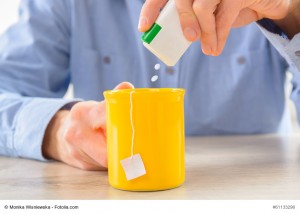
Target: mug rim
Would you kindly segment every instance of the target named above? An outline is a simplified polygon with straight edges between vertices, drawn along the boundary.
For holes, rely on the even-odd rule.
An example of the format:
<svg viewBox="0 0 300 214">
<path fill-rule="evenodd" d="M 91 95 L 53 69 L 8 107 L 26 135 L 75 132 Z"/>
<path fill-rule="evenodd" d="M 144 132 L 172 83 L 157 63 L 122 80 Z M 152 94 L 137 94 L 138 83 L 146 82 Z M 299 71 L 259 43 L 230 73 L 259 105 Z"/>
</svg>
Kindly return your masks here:
<svg viewBox="0 0 300 214">
<path fill-rule="evenodd" d="M 157 94 L 168 93 L 179 93 L 177 92 L 185 93 L 185 89 L 181 88 L 133 88 L 131 89 L 123 89 L 111 90 L 107 90 L 103 92 L 104 95 L 129 94 L 134 91 L 135 94 L 141 94 L 139 93 L 148 94 L 152 94 L 159 93 Z"/>
</svg>

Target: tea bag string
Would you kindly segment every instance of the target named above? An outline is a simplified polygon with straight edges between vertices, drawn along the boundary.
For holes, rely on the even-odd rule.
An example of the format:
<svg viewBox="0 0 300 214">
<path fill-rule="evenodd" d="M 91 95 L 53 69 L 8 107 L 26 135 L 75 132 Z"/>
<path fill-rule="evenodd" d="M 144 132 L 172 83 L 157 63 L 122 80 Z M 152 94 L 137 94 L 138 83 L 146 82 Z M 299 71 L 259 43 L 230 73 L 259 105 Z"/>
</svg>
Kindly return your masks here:
<svg viewBox="0 0 300 214">
<path fill-rule="evenodd" d="M 133 119 L 133 105 L 132 96 L 133 98 L 132 94 L 135 92 L 133 91 L 131 91 L 130 94 L 130 120 L 132 131 L 132 135 L 131 150 L 131 154 L 130 158 L 132 159 L 133 156 L 134 144 L 135 133 Z"/>
</svg>

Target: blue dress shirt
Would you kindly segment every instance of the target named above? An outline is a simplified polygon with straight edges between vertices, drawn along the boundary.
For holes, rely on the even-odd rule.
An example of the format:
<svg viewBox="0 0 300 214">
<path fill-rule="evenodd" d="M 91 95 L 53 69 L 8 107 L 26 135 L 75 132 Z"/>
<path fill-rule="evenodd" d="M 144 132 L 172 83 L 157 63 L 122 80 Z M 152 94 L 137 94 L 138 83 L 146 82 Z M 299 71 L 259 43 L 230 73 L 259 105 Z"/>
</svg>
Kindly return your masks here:
<svg viewBox="0 0 300 214">
<path fill-rule="evenodd" d="M 74 97 L 86 100 L 103 100 L 103 90 L 111 89 L 123 81 L 129 81 L 137 87 L 180 87 L 186 89 L 185 108 L 186 135 L 197 135 L 251 134 L 280 132 L 289 127 L 289 118 L 284 116 L 285 104 L 285 95 L 284 91 L 287 63 L 273 47 L 255 24 L 239 29 L 232 30 L 225 49 L 221 56 L 215 57 L 207 56 L 202 53 L 199 42 L 194 43 L 175 67 L 162 66 L 158 72 L 154 70 L 154 65 L 159 62 L 157 58 L 144 48 L 140 40 L 141 34 L 137 30 L 139 14 L 143 1 L 139 0 L 49 0 L 45 1 L 33 0 L 23 0 L 20 9 L 20 19 L 0 39 L 0 154 L 44 160 L 41 151 L 41 146 L 45 130 L 50 120 L 59 109 L 73 101 L 63 99 L 69 84 L 74 84 Z M 299 76 L 293 80 L 295 90 L 299 90 Z M 151 82 L 151 77 L 157 72 L 159 76 L 158 82 Z"/>
</svg>

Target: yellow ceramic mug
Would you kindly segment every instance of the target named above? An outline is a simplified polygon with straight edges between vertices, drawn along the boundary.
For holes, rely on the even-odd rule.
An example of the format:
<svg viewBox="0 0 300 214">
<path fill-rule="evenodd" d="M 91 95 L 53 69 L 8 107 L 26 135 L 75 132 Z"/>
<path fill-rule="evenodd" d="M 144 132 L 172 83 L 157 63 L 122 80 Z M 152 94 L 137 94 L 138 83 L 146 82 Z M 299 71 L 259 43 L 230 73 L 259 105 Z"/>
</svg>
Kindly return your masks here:
<svg viewBox="0 0 300 214">
<path fill-rule="evenodd" d="M 106 103 L 107 129 L 108 157 L 108 173 L 110 185 L 118 189 L 134 191 L 154 191 L 174 188 L 180 186 L 184 182 L 185 176 L 184 145 L 184 95 L 185 91 L 182 89 L 152 89 L 131 89 L 107 91 L 104 92 Z M 127 180 L 121 164 L 121 160 L 131 157 L 132 147 L 132 130 L 131 121 L 133 122 L 134 128 L 134 135 L 133 154 L 140 154 L 146 170 L 146 174 L 132 180 Z"/>
</svg>

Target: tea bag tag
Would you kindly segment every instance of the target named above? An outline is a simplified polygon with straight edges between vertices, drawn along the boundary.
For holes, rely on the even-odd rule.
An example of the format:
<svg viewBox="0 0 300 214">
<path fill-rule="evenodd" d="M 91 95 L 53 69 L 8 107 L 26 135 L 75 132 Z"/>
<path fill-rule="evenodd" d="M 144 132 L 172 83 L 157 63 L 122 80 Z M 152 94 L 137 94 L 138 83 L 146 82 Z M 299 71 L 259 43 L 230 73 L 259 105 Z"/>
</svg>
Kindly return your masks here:
<svg viewBox="0 0 300 214">
<path fill-rule="evenodd" d="M 145 169 L 144 164 L 140 155 L 141 154 L 136 154 L 128 158 L 124 159 L 120 161 L 126 176 L 127 180 L 131 180 L 142 176 L 146 174 L 146 170 Z"/>
</svg>

